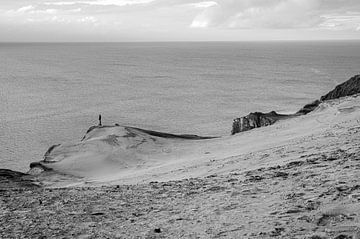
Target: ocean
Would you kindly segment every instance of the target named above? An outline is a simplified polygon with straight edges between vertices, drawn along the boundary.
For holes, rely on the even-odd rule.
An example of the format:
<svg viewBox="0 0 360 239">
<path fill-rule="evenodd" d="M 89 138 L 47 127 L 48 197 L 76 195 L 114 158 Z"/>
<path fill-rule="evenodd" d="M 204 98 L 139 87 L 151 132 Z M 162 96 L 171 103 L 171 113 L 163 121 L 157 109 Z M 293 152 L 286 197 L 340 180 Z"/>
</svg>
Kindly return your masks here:
<svg viewBox="0 0 360 239">
<path fill-rule="evenodd" d="M 256 111 L 295 112 L 305 104 L 318 98 L 360 71 L 360 41 L 321 41 L 319 42 L 251 42 L 145 43 L 0 43 L 0 80 L 1 86 L 0 103 L 0 168 L 8 168 L 27 172 L 30 162 L 41 160 L 43 155 L 51 145 L 81 139 L 89 127 L 98 123 L 98 115 L 102 114 L 103 124 L 120 124 L 173 133 L 196 134 L 207 136 L 230 135 L 232 119 Z"/>
</svg>

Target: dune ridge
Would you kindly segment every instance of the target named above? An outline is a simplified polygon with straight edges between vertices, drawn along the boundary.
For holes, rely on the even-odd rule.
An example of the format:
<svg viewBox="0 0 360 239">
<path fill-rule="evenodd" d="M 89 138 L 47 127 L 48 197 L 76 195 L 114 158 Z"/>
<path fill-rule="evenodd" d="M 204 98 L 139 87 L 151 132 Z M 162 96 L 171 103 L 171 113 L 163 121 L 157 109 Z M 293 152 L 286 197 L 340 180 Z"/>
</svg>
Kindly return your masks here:
<svg viewBox="0 0 360 239">
<path fill-rule="evenodd" d="M 81 185 L 85 183 L 129 183 L 148 182 L 154 179 L 168 180 L 209 175 L 208 169 L 202 165 L 214 161 L 227 160 L 227 158 L 260 150 L 308 135 L 323 129 L 327 124 L 319 119 L 328 117 L 328 121 L 336 121 L 347 115 L 332 115 L 331 112 L 338 109 L 349 100 L 342 98 L 354 94 L 360 90 L 360 76 L 355 76 L 315 102 L 305 106 L 298 112 L 292 115 L 281 115 L 273 111 L 267 114 L 256 112 L 244 117 L 249 120 L 247 126 L 238 135 L 217 137 L 205 137 L 194 135 L 178 135 L 120 125 L 91 126 L 81 141 L 54 145 L 45 153 L 43 161 L 31 163 L 29 174 L 39 175 L 46 171 L 46 175 L 67 175 L 78 178 L 83 178 L 81 182 L 69 185 Z M 250 167 L 249 163 L 245 163 L 240 168 Z M 244 132 L 256 128 L 259 129 L 248 133 Z M 349 98 L 356 103 L 357 98 Z M 258 128 L 271 125 L 272 127 Z M 291 132 L 292 138 L 287 133 Z M 357 112 L 356 106 L 353 112 Z M 245 125 L 239 125 L 240 129 Z"/>
</svg>

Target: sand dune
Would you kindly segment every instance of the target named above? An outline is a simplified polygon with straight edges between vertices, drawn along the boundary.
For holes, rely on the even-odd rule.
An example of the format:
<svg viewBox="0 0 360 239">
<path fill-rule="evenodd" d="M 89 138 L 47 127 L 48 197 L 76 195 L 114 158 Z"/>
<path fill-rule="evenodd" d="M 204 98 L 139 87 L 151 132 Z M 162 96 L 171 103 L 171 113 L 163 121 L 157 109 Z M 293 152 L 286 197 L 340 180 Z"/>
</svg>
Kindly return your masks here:
<svg viewBox="0 0 360 239">
<path fill-rule="evenodd" d="M 0 213 L 0 238 L 22 237 L 25 231 L 29 237 L 110 238 L 295 238 L 323 239 L 360 238 L 360 216 L 359 210 L 360 190 L 358 179 L 360 175 L 360 97 L 354 96 L 322 103 L 315 111 L 307 115 L 278 122 L 271 126 L 259 128 L 232 136 L 203 140 L 190 140 L 179 137 L 159 137 L 142 130 L 120 126 L 93 128 L 82 141 L 55 146 L 46 154 L 45 161 L 35 166 L 34 170 L 42 165 L 54 171 L 45 171 L 34 177 L 4 170 L 0 174 L 3 195 Z M 48 187 L 39 187 L 38 182 Z M 80 187 L 63 188 L 71 185 Z"/>
<path fill-rule="evenodd" d="M 154 181 L 161 181 L 176 180 L 193 177 L 201 177 L 213 174 L 229 172 L 235 169 L 238 172 L 285 163 L 301 154 L 301 150 L 296 150 L 284 156 L 265 161 L 260 157 L 253 157 L 248 161 L 249 155 L 257 155 L 264 151 L 272 152 L 280 147 L 284 148 L 298 146 L 306 143 L 311 139 L 320 135 L 333 133 L 343 127 L 350 127 L 358 124 L 360 120 L 360 97 L 353 96 L 324 102 L 314 111 L 310 114 L 277 122 L 273 125 L 238 134 L 233 136 L 225 136 L 217 138 L 203 138 L 196 136 L 181 136 L 116 125 L 112 126 L 94 127 L 85 135 L 82 141 L 58 145 L 45 155 L 44 160 L 35 165 L 34 169 L 40 166 L 52 170 L 52 175 L 65 175 L 77 177 L 75 181 L 66 177 L 58 178 L 48 181 L 48 185 L 60 185 L 111 184 L 129 184 Z"/>
</svg>

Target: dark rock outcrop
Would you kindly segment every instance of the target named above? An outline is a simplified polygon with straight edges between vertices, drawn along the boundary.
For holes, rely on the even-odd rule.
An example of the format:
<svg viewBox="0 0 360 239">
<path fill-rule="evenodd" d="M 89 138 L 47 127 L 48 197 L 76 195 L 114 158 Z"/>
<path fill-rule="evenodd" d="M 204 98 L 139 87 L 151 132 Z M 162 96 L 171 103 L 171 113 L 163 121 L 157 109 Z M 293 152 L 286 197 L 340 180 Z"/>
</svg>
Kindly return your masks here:
<svg viewBox="0 0 360 239">
<path fill-rule="evenodd" d="M 295 114 L 283 115 L 278 114 L 274 111 L 267 113 L 263 113 L 259 112 L 251 113 L 246 116 L 234 119 L 231 134 L 234 135 L 234 134 L 250 130 L 256 128 L 267 126 L 273 124 L 279 120 L 297 116 L 302 115 L 308 114 L 314 110 L 324 101 L 335 99 L 360 93 L 360 75 L 356 75 L 345 82 L 335 87 L 335 89 L 331 91 L 327 94 L 321 97 L 320 100 L 316 100 L 306 105 L 302 108 Z"/>
<path fill-rule="evenodd" d="M 23 187 L 39 187 L 39 183 L 34 180 L 33 179 L 31 175 L 20 172 L 14 171 L 7 169 L 0 169 L 0 189 L 4 190 L 11 189 L 15 188 L 15 189 Z"/>
<path fill-rule="evenodd" d="M 313 102 L 306 105 L 296 113 L 299 115 L 304 115 L 309 113 L 316 109 L 320 104 L 322 102 L 318 100 L 317 100 L 313 101 Z"/>
<path fill-rule="evenodd" d="M 335 89 L 331 91 L 327 94 L 323 96 L 322 96 L 320 100 L 323 101 L 340 98 L 341 97 L 350 96 L 355 94 L 360 93 L 360 75 L 356 75 L 347 81 L 335 87 Z"/>
<path fill-rule="evenodd" d="M 182 135 L 168 133 L 144 129 L 133 127 L 123 126 L 129 129 L 134 129 L 147 134 L 158 137 L 163 138 L 183 139 L 192 140 L 200 140 L 217 138 L 218 137 L 208 136 L 201 136 L 189 134 L 180 134 Z M 114 127 L 114 126 L 109 125 L 101 126 L 97 125 L 99 126 L 91 126 L 87 131 L 85 135 L 82 139 L 83 141 L 86 137 L 86 135 L 95 129 L 100 128 L 105 128 Z M 48 149 L 49 154 L 55 147 L 60 146 L 58 145 L 54 145 Z M 116 127 L 122 127 L 121 125 L 117 124 L 115 124 L 115 128 Z"/>
<path fill-rule="evenodd" d="M 46 159 L 56 147 L 60 146 L 60 144 L 55 144 L 57 145 L 52 145 L 47 151 L 44 156 L 44 159 Z M 31 165 L 30 166 L 31 168 Z"/>
<path fill-rule="evenodd" d="M 130 127 L 127 128 L 132 128 L 140 131 L 153 136 L 164 138 L 182 139 L 193 140 L 200 140 L 217 138 L 218 137 L 202 136 L 186 134 L 182 134 L 180 135 L 167 133 L 155 131 L 142 129 L 138 128 Z"/>
<path fill-rule="evenodd" d="M 242 117 L 234 119 L 233 124 L 231 135 L 241 132 L 247 131 L 252 129 L 261 127 L 271 125 L 277 121 L 277 120 L 292 117 L 289 115 L 285 115 L 279 114 L 274 111 L 267 113 L 263 113 L 259 112 L 251 113 L 249 115 Z"/>
</svg>

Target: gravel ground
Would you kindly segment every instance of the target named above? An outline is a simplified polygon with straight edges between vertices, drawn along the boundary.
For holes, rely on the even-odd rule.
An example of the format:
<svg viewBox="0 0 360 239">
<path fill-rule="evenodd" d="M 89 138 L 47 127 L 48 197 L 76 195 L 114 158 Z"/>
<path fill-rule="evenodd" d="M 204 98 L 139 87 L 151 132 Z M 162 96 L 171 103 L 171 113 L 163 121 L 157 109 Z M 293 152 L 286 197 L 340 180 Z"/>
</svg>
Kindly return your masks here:
<svg viewBox="0 0 360 239">
<path fill-rule="evenodd" d="M 212 175 L 205 178 L 194 178 L 180 181 L 154 182 L 148 184 L 54 189 L 33 187 L 21 187 L 9 188 L 1 192 L 0 237 L 5 238 L 186 238 L 342 238 L 360 238 L 360 186 L 359 181 L 360 157 L 359 152 L 349 152 L 339 149 L 322 154 L 303 155 L 297 160 L 281 166 L 262 168 L 241 174 L 234 172 L 222 175 Z M 356 142 L 357 148 L 360 142 Z"/>
</svg>

